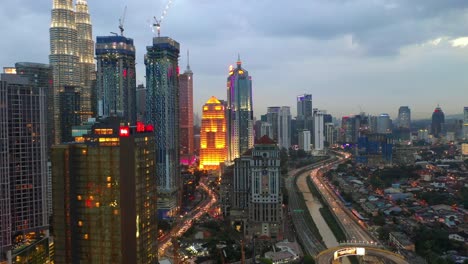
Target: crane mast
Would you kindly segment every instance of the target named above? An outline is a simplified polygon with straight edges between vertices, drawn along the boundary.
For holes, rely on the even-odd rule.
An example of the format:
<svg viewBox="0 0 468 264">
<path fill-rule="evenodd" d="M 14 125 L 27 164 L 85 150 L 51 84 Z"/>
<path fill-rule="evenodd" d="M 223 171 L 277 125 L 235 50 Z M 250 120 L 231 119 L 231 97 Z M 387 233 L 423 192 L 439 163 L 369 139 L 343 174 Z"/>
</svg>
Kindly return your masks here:
<svg viewBox="0 0 468 264">
<path fill-rule="evenodd" d="M 127 8 L 127 6 L 125 6 L 123 14 L 119 20 L 119 31 L 120 29 L 121 36 L 123 36 L 124 28 L 124 24 L 126 16 Z"/>
<path fill-rule="evenodd" d="M 158 20 L 155 15 L 154 18 L 153 28 L 155 28 L 157 32 L 157 36 L 160 37 L 160 34 L 161 24 L 167 14 L 168 11 L 173 1 L 174 0 L 169 0 L 164 9 L 162 13 L 160 18 Z"/>
</svg>

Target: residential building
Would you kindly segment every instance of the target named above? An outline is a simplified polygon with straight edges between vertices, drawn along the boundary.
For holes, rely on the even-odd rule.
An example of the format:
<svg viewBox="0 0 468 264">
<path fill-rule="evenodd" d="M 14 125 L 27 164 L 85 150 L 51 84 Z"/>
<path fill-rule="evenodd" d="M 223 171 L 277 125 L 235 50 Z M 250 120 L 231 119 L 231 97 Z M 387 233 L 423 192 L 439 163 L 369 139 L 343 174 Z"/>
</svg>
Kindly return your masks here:
<svg viewBox="0 0 468 264">
<path fill-rule="evenodd" d="M 156 198 L 155 159 L 155 146 L 154 127 L 139 122 L 134 126 L 129 126 L 117 118 L 109 118 L 95 123 L 90 134 L 84 135 L 84 142 L 56 145 L 52 147 L 53 211 L 55 258 L 55 263 L 138 263 L 153 264 L 158 263 L 157 238 Z"/>
<path fill-rule="evenodd" d="M 229 72 L 229 76 L 227 79 L 227 129 L 228 133 L 227 137 L 228 147 L 228 161 L 232 162 L 239 157 L 245 152 L 253 147 L 254 143 L 253 118 L 252 82 L 252 79 L 247 70 L 242 67 L 242 63 L 239 56 L 237 63 L 237 67 L 235 68 L 231 66 Z"/>
<path fill-rule="evenodd" d="M 133 39 L 122 36 L 98 36 L 96 47 L 97 73 L 97 100 L 98 116 L 104 118 L 111 116 L 120 117 L 124 121 L 134 124 L 137 120 L 136 83 L 135 60 L 135 49 Z"/>
<path fill-rule="evenodd" d="M 211 170 L 219 170 L 219 165 L 226 160 L 226 152 L 227 148 L 226 143 L 226 128 L 225 107 L 216 97 L 212 96 L 205 104 L 203 107 L 202 118 L 202 124 L 200 134 L 200 139 L 201 143 L 200 148 L 200 169 Z"/>
<path fill-rule="evenodd" d="M 154 37 L 152 46 L 147 46 L 147 53 L 145 56 L 147 93 L 146 94 L 146 122 L 155 126 L 156 159 L 156 174 L 158 189 L 158 218 L 167 218 L 177 215 L 180 208 L 181 198 L 181 192 L 179 146 L 179 108 L 178 60 L 180 48 L 180 44 L 174 40 L 168 37 Z"/>
<path fill-rule="evenodd" d="M 324 150 L 324 140 L 325 142 L 324 133 L 324 114 L 322 111 L 318 111 L 314 113 L 314 148 L 316 151 L 320 151 Z"/>
<path fill-rule="evenodd" d="M 325 131 L 324 129 L 325 135 L 325 140 L 328 144 L 328 146 L 333 146 L 336 142 L 336 132 L 335 125 L 332 123 L 325 123 Z"/>
<path fill-rule="evenodd" d="M 46 109 L 47 88 L 32 84 L 30 78 L 14 74 L 2 74 L 0 80 L 0 231 L 0 263 L 49 263 L 50 259 L 49 244 L 49 230 L 47 186 L 47 118 Z"/>
<path fill-rule="evenodd" d="M 304 130 L 299 132 L 299 149 L 301 149 L 308 153 L 311 151 L 311 144 L 310 140 L 311 136 L 310 135 L 310 131 L 306 130 Z"/>
</svg>

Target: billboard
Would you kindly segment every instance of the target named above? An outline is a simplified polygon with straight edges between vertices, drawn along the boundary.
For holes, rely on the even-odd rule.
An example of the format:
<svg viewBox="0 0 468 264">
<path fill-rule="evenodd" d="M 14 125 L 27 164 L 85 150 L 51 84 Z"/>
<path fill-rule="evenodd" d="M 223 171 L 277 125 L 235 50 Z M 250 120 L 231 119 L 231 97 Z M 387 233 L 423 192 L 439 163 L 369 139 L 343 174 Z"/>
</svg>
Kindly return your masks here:
<svg viewBox="0 0 468 264">
<path fill-rule="evenodd" d="M 357 255 L 361 256 L 365 255 L 365 248 L 361 248 L 354 247 L 350 248 L 345 248 L 335 251 L 334 256 L 334 260 L 336 260 L 342 257 L 350 256 L 353 255 Z"/>
</svg>

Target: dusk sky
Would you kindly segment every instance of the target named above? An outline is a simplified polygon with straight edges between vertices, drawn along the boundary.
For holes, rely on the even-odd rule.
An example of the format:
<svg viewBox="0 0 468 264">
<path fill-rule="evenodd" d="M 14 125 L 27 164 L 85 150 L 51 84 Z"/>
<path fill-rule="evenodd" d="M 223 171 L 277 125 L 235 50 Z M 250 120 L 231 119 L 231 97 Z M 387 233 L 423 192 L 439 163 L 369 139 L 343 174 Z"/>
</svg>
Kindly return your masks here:
<svg viewBox="0 0 468 264">
<path fill-rule="evenodd" d="M 194 75 L 194 111 L 201 113 L 201 105 L 213 95 L 221 99 L 226 99 L 226 81 L 229 64 L 235 64 L 239 52 L 245 68 L 253 78 L 254 115 L 258 117 L 266 112 L 268 106 L 292 106 L 292 116 L 296 115 L 296 95 L 310 92 L 313 96 L 313 107 L 325 110 L 338 117 L 363 111 L 372 114 L 389 113 L 394 120 L 399 106 L 407 105 L 412 109 L 413 118 L 429 118 L 438 103 L 446 114 L 460 114 L 468 103 L 468 0 L 298 0 L 294 1 L 260 0 L 174 0 L 162 24 L 161 35 L 171 37 L 181 44 L 180 67 L 185 69 L 187 59 L 185 51 L 190 50 L 190 62 Z M 48 63 L 51 0 L 17 0 L 13 1 L 2 1 L 0 11 L 0 30 L 2 37 L 0 44 L 0 67 L 13 66 L 15 62 L 24 61 Z M 167 0 L 89 0 L 94 36 L 109 35 L 111 31 L 118 32 L 118 20 L 127 4 L 128 9 L 125 24 L 125 35 L 134 39 L 137 50 L 137 65 L 138 83 L 144 83 L 145 75 L 143 57 L 154 36 L 150 25 L 154 16 L 160 18 Z"/>
</svg>

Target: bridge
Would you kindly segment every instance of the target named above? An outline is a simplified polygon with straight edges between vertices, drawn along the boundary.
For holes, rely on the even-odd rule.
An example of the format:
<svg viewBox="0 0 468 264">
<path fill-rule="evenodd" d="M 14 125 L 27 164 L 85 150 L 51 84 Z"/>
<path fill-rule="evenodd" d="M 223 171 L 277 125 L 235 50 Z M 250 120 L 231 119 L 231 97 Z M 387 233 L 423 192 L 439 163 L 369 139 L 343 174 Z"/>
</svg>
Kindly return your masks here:
<svg viewBox="0 0 468 264">
<path fill-rule="evenodd" d="M 404 258 L 403 256 L 387 250 L 377 244 L 371 242 L 359 241 L 354 242 L 352 241 L 349 241 L 342 243 L 337 247 L 327 249 L 319 253 L 316 257 L 316 263 L 321 264 L 331 264 L 340 263 L 341 259 L 350 256 L 371 256 L 377 258 L 384 263 L 393 264 L 409 264 Z"/>
</svg>

